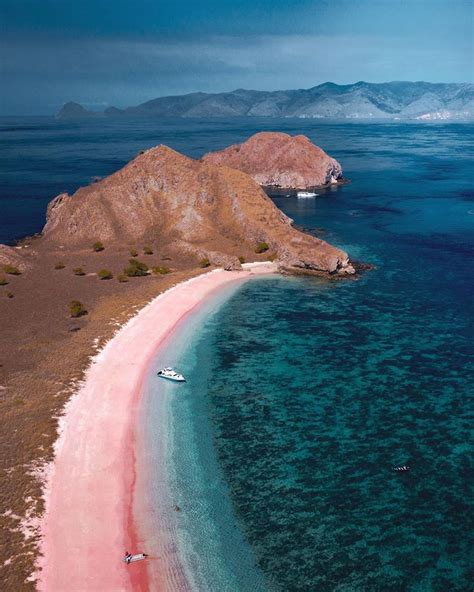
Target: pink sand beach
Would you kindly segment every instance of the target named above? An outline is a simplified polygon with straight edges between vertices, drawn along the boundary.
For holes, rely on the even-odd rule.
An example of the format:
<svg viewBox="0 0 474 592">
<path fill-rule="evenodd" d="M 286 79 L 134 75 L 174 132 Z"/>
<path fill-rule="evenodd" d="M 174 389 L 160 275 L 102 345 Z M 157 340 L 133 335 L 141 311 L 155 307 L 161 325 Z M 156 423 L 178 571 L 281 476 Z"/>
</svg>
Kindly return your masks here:
<svg viewBox="0 0 474 592">
<path fill-rule="evenodd" d="M 177 557 L 150 556 L 147 560 L 127 565 L 121 560 L 125 552 L 137 553 L 143 551 L 133 511 L 136 477 L 135 448 L 138 412 L 143 383 L 154 357 L 164 343 L 186 316 L 217 290 L 231 283 L 244 281 L 256 274 L 275 272 L 273 264 L 248 264 L 243 271 L 233 272 L 217 270 L 182 283 L 155 298 L 124 326 L 92 361 L 82 385 L 67 406 L 45 488 L 46 511 L 42 521 L 41 558 L 39 562 L 38 589 L 45 592 L 83 591 L 90 592 L 144 591 L 150 589 L 148 566 L 154 561 L 152 590 L 188 590 L 185 578 L 176 566 Z"/>
</svg>

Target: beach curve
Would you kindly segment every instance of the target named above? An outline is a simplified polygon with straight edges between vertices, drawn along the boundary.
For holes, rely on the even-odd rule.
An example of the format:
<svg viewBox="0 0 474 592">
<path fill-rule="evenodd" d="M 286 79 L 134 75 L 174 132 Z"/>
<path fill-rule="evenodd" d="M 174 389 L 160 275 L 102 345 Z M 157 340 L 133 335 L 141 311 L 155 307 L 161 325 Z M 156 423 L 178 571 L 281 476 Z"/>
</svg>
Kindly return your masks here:
<svg viewBox="0 0 474 592">
<path fill-rule="evenodd" d="M 44 592 L 82 591 L 87 592 L 104 591 L 149 590 L 147 562 L 127 565 L 121 560 L 125 551 L 142 552 L 133 514 L 133 498 L 136 478 L 135 449 L 137 418 L 142 386 L 150 364 L 160 347 L 189 313 L 220 288 L 233 282 L 244 281 L 253 275 L 277 271 L 273 263 L 246 264 L 243 271 L 216 270 L 181 283 L 156 297 L 123 326 L 92 361 L 81 387 L 68 404 L 60 424 L 60 434 L 55 446 L 55 458 L 50 466 L 44 489 L 46 510 L 41 522 L 40 560 L 37 576 L 38 589 Z M 161 576 L 157 582 L 154 568 L 153 590 L 175 591 L 189 589 L 185 577 L 176 566 L 166 566 L 167 557 L 150 557 L 149 561 L 159 562 Z"/>
</svg>

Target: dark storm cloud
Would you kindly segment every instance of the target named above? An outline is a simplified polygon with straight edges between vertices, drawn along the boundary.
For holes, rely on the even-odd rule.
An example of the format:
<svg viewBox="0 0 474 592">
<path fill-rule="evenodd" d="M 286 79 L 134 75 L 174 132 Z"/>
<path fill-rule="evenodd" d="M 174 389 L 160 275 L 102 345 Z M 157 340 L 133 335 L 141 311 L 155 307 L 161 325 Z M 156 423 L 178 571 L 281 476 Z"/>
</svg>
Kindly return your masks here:
<svg viewBox="0 0 474 592">
<path fill-rule="evenodd" d="M 297 1 L 183 2 L 149 1 L 133 3 L 122 0 L 88 2 L 14 0 L 0 0 L 2 35 L 0 42 L 2 89 L 0 111 L 4 113 L 53 113 L 65 101 L 76 100 L 85 104 L 127 106 L 158 96 L 200 90 L 212 92 L 230 90 L 239 87 L 270 89 L 309 87 L 328 80 L 343 83 L 359 80 L 378 81 L 401 79 L 440 81 L 466 81 L 472 78 L 472 40 L 469 19 L 471 5 L 462 1 L 415 0 L 410 3 L 400 1 Z"/>
</svg>

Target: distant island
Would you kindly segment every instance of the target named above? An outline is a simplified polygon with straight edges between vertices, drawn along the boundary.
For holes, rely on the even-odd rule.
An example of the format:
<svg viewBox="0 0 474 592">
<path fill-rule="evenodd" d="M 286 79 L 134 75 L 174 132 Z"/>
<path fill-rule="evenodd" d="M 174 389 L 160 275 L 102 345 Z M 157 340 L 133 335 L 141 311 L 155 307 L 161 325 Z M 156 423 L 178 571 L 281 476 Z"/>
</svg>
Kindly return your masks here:
<svg viewBox="0 0 474 592">
<path fill-rule="evenodd" d="M 58 119 L 76 119 L 106 117 L 170 117 L 199 118 L 222 117 L 286 117 L 309 118 L 364 119 L 404 119 L 427 120 L 474 119 L 474 83 L 389 82 L 385 83 L 369 83 L 360 81 L 354 84 L 340 85 L 329 82 L 307 89 L 279 91 L 261 91 L 240 89 L 224 93 L 208 93 L 198 92 L 184 95 L 160 97 L 138 105 L 121 109 L 109 107 L 102 112 L 90 111 L 74 101 L 66 103 L 57 114 Z"/>
</svg>

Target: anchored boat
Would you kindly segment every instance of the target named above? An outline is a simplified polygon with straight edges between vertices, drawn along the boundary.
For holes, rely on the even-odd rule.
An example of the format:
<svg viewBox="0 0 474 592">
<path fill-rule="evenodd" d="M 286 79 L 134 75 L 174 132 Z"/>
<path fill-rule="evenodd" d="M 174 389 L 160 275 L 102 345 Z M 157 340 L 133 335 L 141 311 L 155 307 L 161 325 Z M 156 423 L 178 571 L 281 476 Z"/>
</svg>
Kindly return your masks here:
<svg viewBox="0 0 474 592">
<path fill-rule="evenodd" d="M 303 191 L 298 191 L 297 193 L 297 197 L 302 198 L 306 198 L 315 197 L 319 194 L 313 192 Z"/>
<path fill-rule="evenodd" d="M 184 382 L 185 380 L 184 376 L 176 372 L 170 367 L 166 367 L 158 372 L 157 375 L 163 378 L 174 381 L 179 382 Z"/>
</svg>

